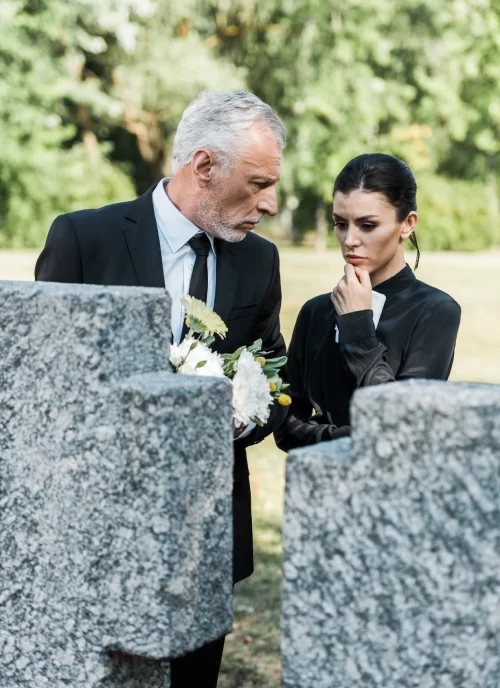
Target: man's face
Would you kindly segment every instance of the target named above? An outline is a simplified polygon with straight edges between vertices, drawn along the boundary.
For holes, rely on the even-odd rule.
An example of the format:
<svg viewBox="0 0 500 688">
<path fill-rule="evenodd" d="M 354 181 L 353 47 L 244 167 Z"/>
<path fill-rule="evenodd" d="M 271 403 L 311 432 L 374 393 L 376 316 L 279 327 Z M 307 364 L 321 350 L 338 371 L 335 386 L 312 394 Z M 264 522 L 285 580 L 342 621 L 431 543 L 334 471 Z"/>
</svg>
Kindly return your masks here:
<svg viewBox="0 0 500 688">
<path fill-rule="evenodd" d="M 214 236 L 233 243 L 243 240 L 249 231 L 253 230 L 265 214 L 275 216 L 278 210 L 277 204 L 276 185 L 279 180 L 281 165 L 281 147 L 264 123 L 255 123 L 247 132 L 245 144 L 245 152 L 236 158 L 228 172 L 224 173 L 220 166 L 214 167 L 213 176 L 206 188 L 198 209 L 198 214 L 200 226 Z"/>
</svg>

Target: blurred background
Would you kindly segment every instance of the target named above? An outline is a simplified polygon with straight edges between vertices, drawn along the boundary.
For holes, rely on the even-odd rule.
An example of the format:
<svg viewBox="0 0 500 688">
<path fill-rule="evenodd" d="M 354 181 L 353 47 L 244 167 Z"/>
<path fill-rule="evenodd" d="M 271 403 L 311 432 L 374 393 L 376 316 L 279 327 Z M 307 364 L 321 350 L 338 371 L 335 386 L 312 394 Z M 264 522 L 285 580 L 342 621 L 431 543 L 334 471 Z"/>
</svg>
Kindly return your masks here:
<svg viewBox="0 0 500 688">
<path fill-rule="evenodd" d="M 56 214 L 133 198 L 170 172 L 170 152 L 175 128 L 186 105 L 204 88 L 250 90 L 272 105 L 288 126 L 289 136 L 279 188 L 280 214 L 258 229 L 280 245 L 283 289 L 282 326 L 288 342 L 299 307 L 311 296 L 331 290 L 342 274 L 342 262 L 333 239 L 330 200 L 334 178 L 349 159 L 362 152 L 379 151 L 396 154 L 411 166 L 417 178 L 420 221 L 417 232 L 423 255 L 417 276 L 451 294 L 462 306 L 463 316 L 452 379 L 500 383 L 500 5 L 494 0 L 182 0 L 0 0 L 0 279 L 33 279 L 33 265 Z M 227 639 L 220 688 L 276 688 L 280 685 L 279 640 L 281 537 L 285 458 L 269 441 L 252 449 L 251 465 L 256 547 L 256 573 L 236 588 L 234 633 Z"/>
<path fill-rule="evenodd" d="M 364 151 L 383 151 L 403 157 L 418 177 L 422 218 L 419 233 L 423 249 L 484 250 L 500 243 L 498 187 L 500 135 L 500 4 L 491 0 L 183 0 L 0 0 L 0 248 L 39 247 L 56 213 L 127 199 L 141 193 L 170 170 L 170 149 L 176 126 L 185 106 L 203 89 L 249 89 L 274 107 L 289 127 L 289 140 L 280 188 L 281 213 L 267 231 L 296 243 L 311 236 L 320 247 L 327 245 L 330 215 L 326 210 L 335 176 L 350 158 Z"/>
</svg>

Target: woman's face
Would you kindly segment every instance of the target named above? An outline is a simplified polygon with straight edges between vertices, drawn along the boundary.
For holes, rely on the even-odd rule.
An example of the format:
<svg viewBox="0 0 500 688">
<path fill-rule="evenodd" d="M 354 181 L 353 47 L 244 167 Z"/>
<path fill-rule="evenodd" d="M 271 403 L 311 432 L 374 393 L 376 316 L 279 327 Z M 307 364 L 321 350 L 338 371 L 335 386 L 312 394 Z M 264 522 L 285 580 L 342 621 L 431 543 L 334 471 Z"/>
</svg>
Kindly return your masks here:
<svg viewBox="0 0 500 688">
<path fill-rule="evenodd" d="M 373 279 L 377 275 L 383 275 L 385 279 L 396 273 L 405 266 L 402 244 L 410 235 L 418 220 L 417 212 L 413 212 L 402 222 L 398 221 L 397 212 L 383 194 L 376 192 L 371 192 L 357 189 L 345 194 L 338 191 L 333 196 L 333 217 L 335 224 L 335 235 L 341 247 L 345 261 L 357 267 L 367 270 Z"/>
</svg>

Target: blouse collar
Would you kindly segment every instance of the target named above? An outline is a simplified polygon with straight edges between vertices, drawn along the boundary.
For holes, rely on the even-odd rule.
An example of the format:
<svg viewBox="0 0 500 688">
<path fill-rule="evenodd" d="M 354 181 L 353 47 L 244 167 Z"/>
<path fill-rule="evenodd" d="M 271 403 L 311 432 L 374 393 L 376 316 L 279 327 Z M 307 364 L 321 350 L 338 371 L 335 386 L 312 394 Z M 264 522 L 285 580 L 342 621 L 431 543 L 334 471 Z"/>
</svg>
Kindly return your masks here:
<svg viewBox="0 0 500 688">
<path fill-rule="evenodd" d="M 410 267 L 407 264 L 401 271 L 392 277 L 377 285 L 374 290 L 383 294 L 387 297 L 390 297 L 402 291 L 416 281 L 416 277 Z"/>
</svg>

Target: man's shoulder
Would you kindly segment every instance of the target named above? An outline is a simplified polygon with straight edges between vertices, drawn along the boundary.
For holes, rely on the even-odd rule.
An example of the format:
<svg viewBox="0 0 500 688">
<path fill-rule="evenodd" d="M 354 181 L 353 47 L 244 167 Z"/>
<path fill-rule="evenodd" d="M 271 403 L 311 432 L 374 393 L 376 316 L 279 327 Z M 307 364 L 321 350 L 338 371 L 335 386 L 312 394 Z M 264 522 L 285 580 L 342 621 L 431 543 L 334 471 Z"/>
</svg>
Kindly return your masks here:
<svg viewBox="0 0 500 688">
<path fill-rule="evenodd" d="M 114 221 L 129 214 L 137 200 L 137 198 L 129 201 L 120 202 L 103 206 L 98 208 L 91 208 L 74 211 L 59 216 L 60 219 L 68 221 L 76 228 L 84 228 L 92 226 L 105 224 L 107 226 Z"/>
<path fill-rule="evenodd" d="M 273 257 L 277 252 L 277 247 L 273 242 L 259 235 L 249 232 L 246 237 L 238 246 L 239 251 L 246 256 L 255 254 L 261 257 L 266 256 Z"/>
<path fill-rule="evenodd" d="M 59 235 L 74 232 L 80 245 L 102 246 L 109 243 L 114 244 L 119 235 L 123 235 L 123 229 L 132 226 L 148 215 L 153 214 L 152 193 L 152 188 L 139 197 L 128 201 L 114 203 L 97 208 L 90 208 L 74 211 L 60 215 L 54 220 L 51 229 L 52 234 Z"/>
</svg>

